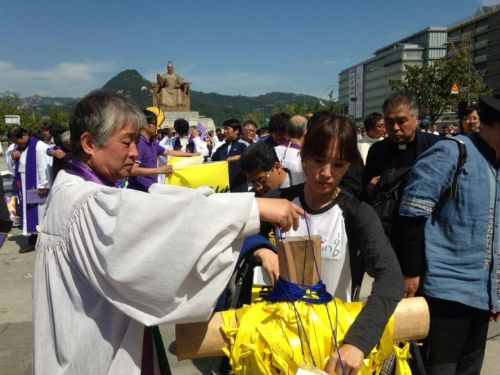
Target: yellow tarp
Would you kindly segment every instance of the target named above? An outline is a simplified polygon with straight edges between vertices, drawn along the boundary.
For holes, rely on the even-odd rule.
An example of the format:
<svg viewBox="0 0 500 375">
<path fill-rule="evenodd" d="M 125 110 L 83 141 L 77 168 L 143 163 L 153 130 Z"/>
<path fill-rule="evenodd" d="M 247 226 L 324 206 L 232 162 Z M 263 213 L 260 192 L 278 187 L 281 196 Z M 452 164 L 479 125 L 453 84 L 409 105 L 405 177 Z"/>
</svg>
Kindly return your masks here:
<svg viewBox="0 0 500 375">
<path fill-rule="evenodd" d="M 192 157 L 174 157 L 170 156 L 167 163 L 173 165 L 173 172 L 168 176 L 167 181 L 168 184 L 193 188 L 197 188 L 201 186 L 209 186 L 216 192 L 220 193 L 229 191 L 229 182 L 228 165 L 227 161 L 214 162 L 202 164 L 203 160 L 202 156 Z"/>
</svg>

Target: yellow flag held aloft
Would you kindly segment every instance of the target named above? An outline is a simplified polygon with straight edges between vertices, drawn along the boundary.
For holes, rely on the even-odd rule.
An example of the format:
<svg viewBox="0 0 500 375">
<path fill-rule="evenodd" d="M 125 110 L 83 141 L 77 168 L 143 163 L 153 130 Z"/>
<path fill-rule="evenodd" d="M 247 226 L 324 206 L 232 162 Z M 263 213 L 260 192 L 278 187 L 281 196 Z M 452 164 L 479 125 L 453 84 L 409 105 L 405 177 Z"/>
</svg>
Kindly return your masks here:
<svg viewBox="0 0 500 375">
<path fill-rule="evenodd" d="M 197 188 L 203 186 L 209 186 L 216 192 L 220 193 L 229 191 L 229 182 L 228 165 L 227 161 L 214 162 L 210 163 L 203 163 L 203 156 L 187 157 L 174 157 L 170 156 L 167 163 L 173 165 L 173 172 L 168 176 L 167 183 L 169 184 L 193 188 Z"/>
</svg>

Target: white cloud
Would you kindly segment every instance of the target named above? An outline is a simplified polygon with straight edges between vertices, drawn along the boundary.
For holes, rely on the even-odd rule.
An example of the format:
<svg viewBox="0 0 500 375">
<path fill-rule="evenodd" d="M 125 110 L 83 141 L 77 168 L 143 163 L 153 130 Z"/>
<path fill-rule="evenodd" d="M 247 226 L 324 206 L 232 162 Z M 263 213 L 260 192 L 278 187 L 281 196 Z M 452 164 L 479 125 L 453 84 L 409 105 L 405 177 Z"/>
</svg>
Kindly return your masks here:
<svg viewBox="0 0 500 375">
<path fill-rule="evenodd" d="M 482 6 L 491 6 L 500 4 L 500 1 L 498 0 L 478 0 L 479 5 Z"/>
<path fill-rule="evenodd" d="M 22 97 L 37 94 L 48 96 L 62 96 L 77 97 L 85 94 L 91 90 L 102 86 L 104 82 L 102 74 L 111 72 L 116 69 L 114 63 L 110 62 L 96 62 L 92 63 L 74 62 L 61 62 L 52 67 L 44 69 L 35 69 L 31 70 L 18 67 L 8 61 L 0 61 L 0 80 L 2 83 L 2 90 L 8 90 L 20 93 Z"/>
</svg>

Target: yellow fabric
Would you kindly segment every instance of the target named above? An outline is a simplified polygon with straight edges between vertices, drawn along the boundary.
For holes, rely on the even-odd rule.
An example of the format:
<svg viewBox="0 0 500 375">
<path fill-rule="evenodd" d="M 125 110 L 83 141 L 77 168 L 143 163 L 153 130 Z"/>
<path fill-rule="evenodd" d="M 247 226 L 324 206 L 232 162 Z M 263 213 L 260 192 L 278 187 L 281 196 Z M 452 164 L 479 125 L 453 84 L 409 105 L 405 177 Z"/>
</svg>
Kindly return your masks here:
<svg viewBox="0 0 500 375">
<path fill-rule="evenodd" d="M 173 170 L 166 180 L 168 184 L 194 188 L 202 186 L 209 186 L 216 192 L 220 193 L 229 191 L 229 182 L 228 165 L 227 161 L 223 161 L 210 163 L 201 164 L 204 157 L 175 157 L 169 156 L 168 163 L 173 165 Z"/>
<path fill-rule="evenodd" d="M 261 374 L 292 375 L 296 373 L 300 363 L 310 363 L 321 369 L 325 367 L 332 349 L 332 336 L 328 313 L 334 328 L 337 327 L 336 338 L 339 345 L 364 304 L 360 302 L 347 303 L 339 299 L 327 303 L 328 310 L 325 305 L 316 305 L 297 300 L 294 304 L 286 302 L 276 303 L 260 302 L 237 309 L 222 312 L 223 323 L 221 330 L 229 342 L 228 348 L 223 349 L 230 361 L 234 374 L 256 375 Z M 392 316 L 378 344 L 366 358 L 358 374 L 379 374 L 385 358 L 394 353 L 397 357 L 397 375 L 412 375 L 407 362 L 409 355 L 407 346 L 401 349 L 395 346 L 392 339 L 394 323 Z M 297 332 L 297 312 L 305 332 L 301 331 L 301 339 Z M 238 326 L 233 327 L 235 319 Z M 305 336 L 309 342 L 308 346 Z"/>
<path fill-rule="evenodd" d="M 163 122 L 165 118 L 163 111 L 156 107 L 152 107 L 154 106 L 150 107 L 147 107 L 146 110 L 147 110 L 154 113 L 157 117 L 157 126 L 160 127 Z"/>
</svg>

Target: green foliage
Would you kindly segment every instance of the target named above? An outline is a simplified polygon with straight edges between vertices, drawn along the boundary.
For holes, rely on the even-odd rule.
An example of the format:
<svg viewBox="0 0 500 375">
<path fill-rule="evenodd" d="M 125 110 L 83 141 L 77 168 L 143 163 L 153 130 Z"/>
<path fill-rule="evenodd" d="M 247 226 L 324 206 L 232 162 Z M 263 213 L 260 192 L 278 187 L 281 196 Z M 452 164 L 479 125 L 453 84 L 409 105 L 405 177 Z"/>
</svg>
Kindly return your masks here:
<svg viewBox="0 0 500 375">
<path fill-rule="evenodd" d="M 431 65 L 405 65 L 405 75 L 403 80 L 390 80 L 392 88 L 397 91 L 408 91 L 415 95 L 419 105 L 421 115 L 429 117 L 432 122 L 436 122 L 440 117 L 444 111 L 456 111 L 459 102 L 468 98 L 470 102 L 476 101 L 481 91 L 482 78 L 475 70 L 469 51 L 467 43 L 463 39 L 458 48 L 453 44 L 450 45 L 450 53 L 445 57 L 436 61 Z M 450 89 L 454 81 L 460 88 L 459 95 L 451 94 Z"/>
<path fill-rule="evenodd" d="M 50 109 L 48 123 L 49 121 L 49 124 L 59 125 L 65 128 L 69 128 L 69 112 L 66 110 L 62 108 L 58 107 L 54 107 Z"/>
<path fill-rule="evenodd" d="M 19 94 L 11 91 L 6 91 L 0 94 L 0 131 L 3 135 L 7 129 L 8 125 L 5 124 L 5 115 L 19 115 L 21 120 L 21 126 L 29 131 L 37 131 L 42 117 L 41 113 L 39 109 L 21 105 Z"/>
<path fill-rule="evenodd" d="M 129 69 L 121 72 L 109 80 L 102 88 L 103 89 L 121 94 L 132 99 L 140 108 L 145 108 L 152 105 L 152 96 L 151 92 L 152 86 L 151 82 L 143 78 L 140 73 L 133 69 Z"/>
<path fill-rule="evenodd" d="M 293 103 L 287 104 L 283 107 L 283 111 L 291 115 L 304 115 L 307 113 L 314 113 L 320 111 L 324 111 L 339 112 L 340 106 L 338 102 L 333 99 L 333 90 L 331 90 L 329 94 L 329 99 L 325 100 L 318 98 L 316 103 L 312 104 L 300 103 Z"/>
<path fill-rule="evenodd" d="M 284 110 L 285 105 L 292 103 L 304 103 L 307 105 L 314 105 L 318 100 L 313 96 L 288 93 L 274 92 L 254 97 L 242 96 L 240 95 L 236 96 L 224 95 L 213 93 L 205 93 L 191 90 L 191 108 L 206 116 L 213 118 L 216 126 L 220 126 L 224 120 L 232 118 L 240 119 L 242 121 L 251 120 L 255 121 L 258 125 L 263 125 L 266 117 L 273 113 L 276 113 Z"/>
</svg>

